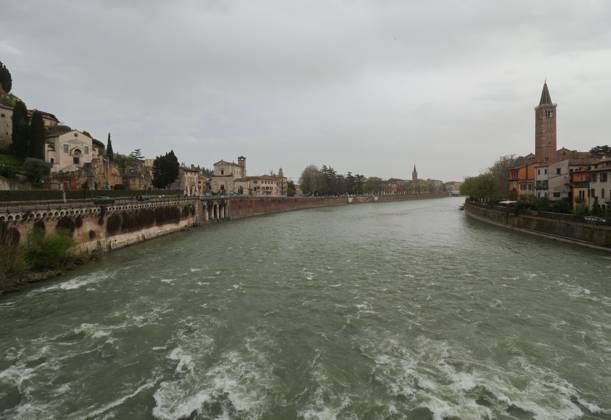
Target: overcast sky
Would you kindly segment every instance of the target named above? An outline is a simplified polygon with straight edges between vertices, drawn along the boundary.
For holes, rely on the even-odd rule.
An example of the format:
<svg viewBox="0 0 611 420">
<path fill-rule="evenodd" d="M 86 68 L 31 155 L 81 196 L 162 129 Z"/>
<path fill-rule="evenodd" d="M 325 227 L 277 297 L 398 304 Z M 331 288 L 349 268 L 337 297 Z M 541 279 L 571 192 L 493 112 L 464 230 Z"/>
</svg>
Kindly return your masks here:
<svg viewBox="0 0 611 420">
<path fill-rule="evenodd" d="M 297 179 L 306 164 L 330 164 L 336 169 L 386 177 L 408 178 L 415 163 L 422 177 L 451 180 L 479 173 L 501 155 L 534 152 L 534 113 L 545 78 L 548 82 L 553 102 L 558 103 L 558 145 L 586 150 L 594 145 L 611 143 L 611 1 L 603 0 L 455 0 L 440 1 L 378 0 L 204 0 L 182 1 L 124 0 L 102 1 L 51 1 L 3 0 L 0 9 L 0 59 L 13 72 L 13 91 L 31 107 L 55 113 L 61 121 L 104 141 L 111 131 L 115 149 L 125 154 L 138 147 L 149 158 L 173 149 L 181 161 L 208 166 L 219 159 L 232 160 L 243 153 L 247 158 L 248 172 L 252 175 L 283 167 L 286 175 Z"/>
</svg>

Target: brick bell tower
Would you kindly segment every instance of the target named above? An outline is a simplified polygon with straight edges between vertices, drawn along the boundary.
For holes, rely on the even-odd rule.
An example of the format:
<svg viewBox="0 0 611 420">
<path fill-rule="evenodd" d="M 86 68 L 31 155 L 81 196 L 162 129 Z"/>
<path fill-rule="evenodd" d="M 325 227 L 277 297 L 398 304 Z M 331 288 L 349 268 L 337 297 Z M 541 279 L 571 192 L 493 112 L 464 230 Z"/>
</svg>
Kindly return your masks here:
<svg viewBox="0 0 611 420">
<path fill-rule="evenodd" d="M 542 92 L 539 105 L 535 109 L 535 154 L 536 162 L 545 163 L 553 161 L 556 153 L 557 147 L 556 122 L 556 104 L 552 103 L 548 87 L 545 81 Z"/>
</svg>

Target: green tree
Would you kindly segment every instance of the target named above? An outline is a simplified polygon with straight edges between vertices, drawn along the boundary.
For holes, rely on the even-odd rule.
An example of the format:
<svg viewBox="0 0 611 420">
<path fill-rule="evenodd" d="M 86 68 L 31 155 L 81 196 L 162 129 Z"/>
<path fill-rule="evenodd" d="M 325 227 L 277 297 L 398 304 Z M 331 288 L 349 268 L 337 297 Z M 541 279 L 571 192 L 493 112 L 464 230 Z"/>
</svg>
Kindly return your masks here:
<svg viewBox="0 0 611 420">
<path fill-rule="evenodd" d="M 45 143 L 46 131 L 43 120 L 42 113 L 38 111 L 34 111 L 31 118 L 30 127 L 30 139 L 29 156 L 38 159 L 45 160 Z"/>
<path fill-rule="evenodd" d="M 114 152 L 113 150 L 111 138 L 111 134 L 109 132 L 108 135 L 106 150 L 106 155 L 109 160 L 112 161 L 114 160 Z"/>
<path fill-rule="evenodd" d="M 54 233 L 46 235 L 43 229 L 34 229 L 29 233 L 25 250 L 25 260 L 30 267 L 35 270 L 45 270 L 59 267 L 65 264 L 69 257 L 69 250 L 75 244 L 70 231 L 60 228 Z"/>
<path fill-rule="evenodd" d="M 478 176 L 466 178 L 460 189 L 461 194 L 470 197 L 471 199 L 483 202 L 488 202 L 500 200 L 503 196 L 499 186 L 498 180 L 493 173 L 488 172 Z"/>
<path fill-rule="evenodd" d="M 4 92 L 8 93 L 11 91 L 12 87 L 12 77 L 10 72 L 6 66 L 1 62 L 0 63 L 0 85 L 1 85 Z"/>
<path fill-rule="evenodd" d="M 307 195 L 315 195 L 320 193 L 322 177 L 320 170 L 314 165 L 309 165 L 304 169 L 300 178 L 300 186 L 303 193 Z"/>
<path fill-rule="evenodd" d="M 50 171 L 50 164 L 41 159 L 33 158 L 26 158 L 23 166 L 23 170 L 29 181 L 35 184 L 40 183 L 43 177 L 49 175 Z"/>
<path fill-rule="evenodd" d="M 139 162 L 143 162 L 145 159 L 141 152 L 141 149 L 136 149 L 130 153 L 129 157 L 134 160 Z"/>
<path fill-rule="evenodd" d="M 22 159 L 27 157 L 29 149 L 29 128 L 27 111 L 27 107 L 22 101 L 18 101 L 13 109 L 12 122 L 13 131 L 12 132 L 12 148 L 13 154 Z"/>
<path fill-rule="evenodd" d="M 287 182 L 287 196 L 292 197 L 296 195 L 296 187 L 294 182 L 290 180 L 288 181 Z"/>
<path fill-rule="evenodd" d="M 377 177 L 371 177 L 366 180 L 364 187 L 364 191 L 367 193 L 374 194 L 380 194 L 382 190 L 383 186 L 383 181 L 381 178 Z"/>
<path fill-rule="evenodd" d="M 593 147 L 590 151 L 590 153 L 595 156 L 600 157 L 607 156 L 611 156 L 611 147 L 608 145 L 600 145 Z"/>
<path fill-rule="evenodd" d="M 493 165 L 493 166 L 489 168 L 489 173 L 491 173 L 497 181 L 500 195 L 505 198 L 510 198 L 509 185 L 509 175 L 510 169 L 520 165 L 524 159 L 513 155 L 501 156 Z"/>
<path fill-rule="evenodd" d="M 178 178 L 179 170 L 179 162 L 173 151 L 171 151 L 165 155 L 156 157 L 153 164 L 153 185 L 157 188 L 164 188 L 173 183 Z"/>
<path fill-rule="evenodd" d="M 365 185 L 367 181 L 367 179 L 364 175 L 360 174 L 356 174 L 354 177 L 354 184 L 355 182 L 354 190 L 354 194 L 360 195 L 365 193 Z"/>
</svg>

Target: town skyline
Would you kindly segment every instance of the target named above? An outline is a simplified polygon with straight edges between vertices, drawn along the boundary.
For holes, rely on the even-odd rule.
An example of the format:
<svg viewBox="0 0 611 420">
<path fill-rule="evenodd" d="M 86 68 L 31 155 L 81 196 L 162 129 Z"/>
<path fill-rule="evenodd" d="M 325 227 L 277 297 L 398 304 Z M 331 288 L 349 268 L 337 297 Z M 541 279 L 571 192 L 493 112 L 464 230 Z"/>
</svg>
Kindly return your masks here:
<svg viewBox="0 0 611 420">
<path fill-rule="evenodd" d="M 52 5 L 10 2 L 4 6 L 0 22 L 6 31 L 0 42 L 0 54 L 15 76 L 16 94 L 26 100 L 29 106 L 53 112 L 76 128 L 87 129 L 98 139 L 112 132 L 121 154 L 140 147 L 147 156 L 157 156 L 172 148 L 182 161 L 208 166 L 218 159 L 243 154 L 249 157 L 254 173 L 265 173 L 281 164 L 287 177 L 298 178 L 304 165 L 329 163 L 342 173 L 350 170 L 382 177 L 408 178 L 415 162 L 424 177 L 449 180 L 476 174 L 501 154 L 528 153 L 534 136 L 532 121 L 533 94 L 547 78 L 560 105 L 559 139 L 567 148 L 582 150 L 593 144 L 606 144 L 606 133 L 596 125 L 610 105 L 608 98 L 597 93 L 611 89 L 605 76 L 611 69 L 610 53 L 605 43 L 610 33 L 604 23 L 611 15 L 611 6 L 596 1 L 586 8 L 568 2 L 522 7 L 507 5 L 488 7 L 482 2 L 470 11 L 394 3 L 380 6 L 365 2 L 303 8 L 270 2 L 260 6 L 221 1 L 179 9 L 151 2 L 142 14 L 130 5 L 116 4 L 111 8 L 99 3 L 83 8 L 60 2 Z M 52 12 L 66 17 L 79 38 L 53 29 L 54 24 L 41 17 Z M 18 30 L 38 15 L 40 24 L 28 31 Z M 417 21 L 434 13 L 437 23 L 427 26 Z M 471 24 L 472 32 L 451 19 L 455 16 Z M 265 18 L 249 19 L 254 9 Z"/>
</svg>

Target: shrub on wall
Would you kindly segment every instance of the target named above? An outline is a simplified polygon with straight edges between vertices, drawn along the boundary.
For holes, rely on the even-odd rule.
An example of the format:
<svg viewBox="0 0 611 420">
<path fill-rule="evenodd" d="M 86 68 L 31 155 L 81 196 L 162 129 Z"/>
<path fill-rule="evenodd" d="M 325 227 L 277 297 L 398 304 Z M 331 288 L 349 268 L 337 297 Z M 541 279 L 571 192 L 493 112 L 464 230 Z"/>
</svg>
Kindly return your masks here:
<svg viewBox="0 0 611 420">
<path fill-rule="evenodd" d="M 19 232 L 13 227 L 9 228 L 7 222 L 0 222 L 0 282 L 5 274 L 21 271 L 25 268 L 22 249 L 18 245 L 20 237 Z"/>
<path fill-rule="evenodd" d="M 61 267 L 70 259 L 69 250 L 74 244 L 71 232 L 60 228 L 54 233 L 45 236 L 45 232 L 38 229 L 33 229 L 28 236 L 24 251 L 25 261 L 30 268 L 37 271 Z"/>
</svg>

